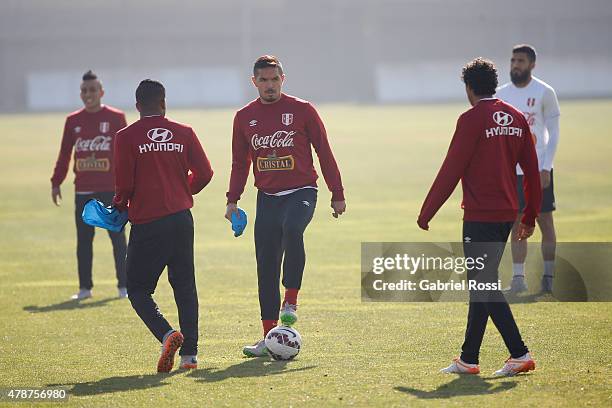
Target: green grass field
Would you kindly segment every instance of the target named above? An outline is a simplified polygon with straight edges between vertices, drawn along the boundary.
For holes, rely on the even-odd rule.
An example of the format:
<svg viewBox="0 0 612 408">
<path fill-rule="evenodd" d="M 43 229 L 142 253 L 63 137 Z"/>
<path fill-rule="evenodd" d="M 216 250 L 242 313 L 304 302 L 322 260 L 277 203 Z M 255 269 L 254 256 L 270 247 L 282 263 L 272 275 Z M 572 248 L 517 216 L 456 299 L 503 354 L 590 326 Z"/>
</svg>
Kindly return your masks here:
<svg viewBox="0 0 612 408">
<path fill-rule="evenodd" d="M 300 322 L 296 326 L 304 338 L 304 348 L 296 360 L 287 363 L 242 358 L 241 348 L 261 336 L 257 298 L 252 223 L 243 237 L 235 239 L 223 217 L 229 173 L 232 110 L 173 111 L 170 105 L 169 117 L 193 124 L 217 172 L 210 186 L 197 196 L 193 211 L 196 222 L 196 269 L 200 304 L 200 369 L 190 372 L 154 373 L 160 347 L 125 300 L 117 300 L 110 241 L 100 229 L 94 244 L 94 297 L 77 305 L 66 300 L 77 290 L 72 175 L 63 186 L 64 205 L 58 209 L 51 203 L 49 178 L 58 152 L 64 114 L 0 115 L 1 140 L 0 163 L 0 387 L 66 387 L 71 400 L 61 406 L 410 406 L 445 405 L 495 406 L 609 406 L 612 402 L 611 360 L 612 350 L 612 309 L 609 303 L 532 303 L 512 306 L 521 330 L 539 365 L 533 374 L 495 380 L 490 374 L 508 357 L 500 336 L 490 322 L 481 353 L 482 375 L 470 377 L 445 376 L 437 372 L 458 354 L 463 337 L 467 308 L 465 303 L 362 303 L 360 299 L 360 242 L 365 241 L 456 241 L 460 239 L 460 191 L 456 192 L 424 233 L 415 226 L 416 215 L 446 151 L 458 114 L 467 108 L 464 104 L 417 106 L 324 106 L 320 108 L 342 171 L 349 210 L 339 221 L 332 218 L 327 189 L 321 188 L 315 219 L 307 231 L 307 266 L 300 301 Z M 562 138 L 556 161 L 557 228 L 559 241 L 610 241 L 612 237 L 612 168 L 609 121 L 612 101 L 562 101 Z M 171 323 L 178 321 L 170 287 L 164 274 L 155 297 Z M 241 205 L 254 216 L 255 191 L 250 177 Z"/>
</svg>

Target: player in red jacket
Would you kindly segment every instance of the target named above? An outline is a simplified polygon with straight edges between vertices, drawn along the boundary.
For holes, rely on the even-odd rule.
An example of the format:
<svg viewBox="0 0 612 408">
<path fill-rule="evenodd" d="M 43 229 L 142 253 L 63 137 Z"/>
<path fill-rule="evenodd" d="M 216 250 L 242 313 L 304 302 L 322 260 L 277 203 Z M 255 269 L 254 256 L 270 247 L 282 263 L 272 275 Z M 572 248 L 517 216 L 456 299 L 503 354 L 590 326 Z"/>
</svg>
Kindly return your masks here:
<svg viewBox="0 0 612 408">
<path fill-rule="evenodd" d="M 51 194 L 54 204 L 60 206 L 61 194 L 60 186 L 66 177 L 74 148 L 75 198 L 75 219 L 77 230 L 77 253 L 79 284 L 79 292 L 71 298 L 79 300 L 91 297 L 93 288 L 92 269 L 94 228 L 84 223 L 81 216 L 85 203 L 95 198 L 110 206 L 113 196 L 114 185 L 113 177 L 114 139 L 116 132 L 127 125 L 124 112 L 100 103 L 105 91 L 97 75 L 90 70 L 83 75 L 80 95 L 85 107 L 70 114 L 66 120 L 59 154 L 51 180 Z M 125 232 L 109 232 L 113 248 L 119 297 L 127 298 L 125 266 L 126 246 Z"/>
<path fill-rule="evenodd" d="M 238 111 L 234 117 L 232 148 L 232 166 L 229 189 L 227 196 L 226 219 L 231 220 L 232 213 L 237 213 L 237 203 L 245 187 L 251 163 L 258 193 L 256 219 L 254 228 L 257 266 L 259 299 L 264 336 L 277 324 L 279 314 L 284 325 L 292 325 L 297 321 L 297 298 L 301 283 L 305 264 L 304 231 L 313 217 L 317 199 L 317 174 L 313 164 L 312 147 L 317 153 L 325 182 L 332 193 L 331 204 L 336 218 L 344 212 L 346 207 L 340 173 L 330 146 L 324 126 L 315 108 L 307 101 L 282 93 L 282 85 L 285 78 L 280 60 L 273 56 L 266 55 L 259 58 L 254 64 L 252 81 L 259 93 L 259 97 Z M 253 345 L 245 347 L 242 352 L 251 357 L 266 355 L 265 343 L 261 340 Z M 281 274 L 281 262 L 283 270 L 282 283 L 286 290 L 281 309 L 279 281 Z"/>
<path fill-rule="evenodd" d="M 115 196 L 113 202 L 116 208 L 122 211 L 127 210 L 131 226 L 127 258 L 127 285 L 130 302 L 137 313 L 152 333 L 163 345 L 157 368 L 158 372 L 169 372 L 173 366 L 175 353 L 180 348 L 181 368 L 197 368 L 198 316 L 198 300 L 195 279 L 193 244 L 194 240 L 194 225 L 190 209 L 193 205 L 193 196 L 201 191 L 211 180 L 213 172 L 206 155 L 192 127 L 165 118 L 165 89 L 161 83 L 151 80 L 143 80 L 136 90 L 136 106 L 140 114 L 140 119 L 117 134 L 115 148 L 117 158 L 115 168 Z M 161 274 L 166 266 L 177 306 L 181 332 L 175 331 L 161 313 L 152 297 Z"/>
<path fill-rule="evenodd" d="M 461 356 L 442 372 L 476 374 L 480 372 L 478 364 L 479 352 L 489 316 L 500 333 L 511 355 L 497 375 L 511 375 L 535 369 L 535 365 L 522 339 L 509 306 L 499 287 L 498 268 L 509 235 L 518 212 L 516 164 L 520 164 L 524 172 L 524 182 L 526 205 L 518 231 L 520 240 L 532 236 L 541 198 L 540 179 L 534 141 L 528 125 L 522 113 L 510 105 L 494 97 L 497 84 L 497 72 L 493 63 L 480 57 L 465 65 L 462 75 L 469 101 L 473 107 L 459 117 L 454 135 L 444 162 L 423 204 L 417 223 L 420 228 L 428 230 L 429 222 L 452 193 L 458 182 L 462 180 L 464 217 L 463 226 L 464 257 L 484 260 L 484 269 L 468 268 L 468 281 L 488 285 L 488 289 L 471 289 L 467 327 Z"/>
</svg>

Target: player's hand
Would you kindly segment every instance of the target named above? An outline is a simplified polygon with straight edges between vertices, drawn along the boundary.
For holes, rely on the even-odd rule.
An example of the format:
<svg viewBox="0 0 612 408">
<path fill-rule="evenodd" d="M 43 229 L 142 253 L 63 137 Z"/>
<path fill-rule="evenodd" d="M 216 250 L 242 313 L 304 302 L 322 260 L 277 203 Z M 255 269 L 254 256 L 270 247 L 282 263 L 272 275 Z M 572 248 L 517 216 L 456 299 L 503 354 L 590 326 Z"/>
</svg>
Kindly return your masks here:
<svg viewBox="0 0 612 408">
<path fill-rule="evenodd" d="M 347 201 L 344 200 L 340 201 L 332 201 L 331 203 L 331 207 L 334 211 L 332 214 L 334 218 L 338 218 L 338 216 L 343 214 L 346 210 L 346 202 Z"/>
<path fill-rule="evenodd" d="M 548 187 L 549 187 L 551 180 L 551 176 L 550 171 L 544 170 L 543 169 L 540 173 L 541 188 L 544 189 Z"/>
<path fill-rule="evenodd" d="M 52 199 L 53 203 L 57 206 L 60 206 L 62 199 L 61 191 L 59 186 L 57 187 L 52 187 L 51 194 Z"/>
<path fill-rule="evenodd" d="M 517 232 L 517 239 L 520 241 L 525 240 L 532 236 L 534 232 L 535 227 L 528 226 L 522 223 L 520 223 Z"/>
<path fill-rule="evenodd" d="M 232 221 L 231 218 L 232 213 L 236 213 L 238 217 L 239 216 L 237 203 L 228 203 L 226 207 L 225 217 L 227 220 L 231 222 Z"/>
<path fill-rule="evenodd" d="M 423 230 L 428 231 L 429 229 L 429 227 L 428 222 L 425 221 L 420 218 L 418 218 L 417 221 L 417 225 Z"/>
</svg>

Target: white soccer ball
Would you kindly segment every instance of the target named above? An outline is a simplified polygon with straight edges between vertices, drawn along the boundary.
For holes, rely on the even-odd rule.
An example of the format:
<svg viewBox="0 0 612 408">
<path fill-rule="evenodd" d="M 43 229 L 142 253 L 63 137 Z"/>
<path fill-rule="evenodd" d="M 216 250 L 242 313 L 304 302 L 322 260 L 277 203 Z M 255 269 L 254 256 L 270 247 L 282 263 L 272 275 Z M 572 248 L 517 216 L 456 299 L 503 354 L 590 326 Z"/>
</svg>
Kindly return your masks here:
<svg viewBox="0 0 612 408">
<path fill-rule="evenodd" d="M 302 345 L 302 340 L 300 334 L 294 328 L 283 326 L 278 326 L 273 329 L 266 335 L 265 342 L 266 347 L 271 357 L 276 360 L 289 360 L 294 358 L 299 352 Z"/>
</svg>

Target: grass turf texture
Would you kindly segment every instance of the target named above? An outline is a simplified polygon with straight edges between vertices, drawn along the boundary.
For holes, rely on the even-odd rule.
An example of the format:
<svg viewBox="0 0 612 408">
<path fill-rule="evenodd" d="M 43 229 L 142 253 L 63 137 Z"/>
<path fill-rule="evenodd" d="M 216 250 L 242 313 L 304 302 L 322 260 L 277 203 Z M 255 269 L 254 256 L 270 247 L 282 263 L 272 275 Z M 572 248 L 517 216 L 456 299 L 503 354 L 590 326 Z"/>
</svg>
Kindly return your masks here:
<svg viewBox="0 0 612 408">
<path fill-rule="evenodd" d="M 346 189 L 348 212 L 337 221 L 330 216 L 330 193 L 322 187 L 315 217 L 306 233 L 307 265 L 300 301 L 300 321 L 296 327 L 304 338 L 304 348 L 296 360 L 287 363 L 241 357 L 241 347 L 261 338 L 252 234 L 255 196 L 251 175 L 241 205 L 252 217 L 244 236 L 236 239 L 223 217 L 229 170 L 232 110 L 170 111 L 170 117 L 193 125 L 208 153 L 216 173 L 211 185 L 195 198 L 197 284 L 200 298 L 200 350 L 198 371 L 155 374 L 159 346 L 126 301 L 117 299 L 110 241 L 100 229 L 94 244 L 94 297 L 79 304 L 67 300 L 77 289 L 72 174 L 63 185 L 64 206 L 57 208 L 51 203 L 49 179 L 58 150 L 64 114 L 0 115 L 3 143 L 0 152 L 0 329 L 0 387 L 66 387 L 72 397 L 61 406 L 210 406 L 331 405 L 382 406 L 455 404 L 545 406 L 607 405 L 611 402 L 610 357 L 612 350 L 612 309 L 609 303 L 545 303 L 513 305 L 513 311 L 539 366 L 534 374 L 493 380 L 489 374 L 500 367 L 508 354 L 499 335 L 490 321 L 481 353 L 482 376 L 462 377 L 437 374 L 457 354 L 463 338 L 467 307 L 464 303 L 413 304 L 360 302 L 360 241 L 459 241 L 460 233 L 459 188 L 431 224 L 430 233 L 417 230 L 415 217 L 446 151 L 458 115 L 466 104 L 417 106 L 325 106 L 320 109 L 341 168 Z M 612 107 L 611 101 L 562 101 L 562 139 L 556 161 L 555 182 L 558 210 L 555 214 L 559 241 L 609 241 L 612 236 L 612 191 L 608 117 Z M 178 324 L 172 293 L 164 273 L 155 296 L 161 309 L 173 324 Z"/>
</svg>

